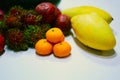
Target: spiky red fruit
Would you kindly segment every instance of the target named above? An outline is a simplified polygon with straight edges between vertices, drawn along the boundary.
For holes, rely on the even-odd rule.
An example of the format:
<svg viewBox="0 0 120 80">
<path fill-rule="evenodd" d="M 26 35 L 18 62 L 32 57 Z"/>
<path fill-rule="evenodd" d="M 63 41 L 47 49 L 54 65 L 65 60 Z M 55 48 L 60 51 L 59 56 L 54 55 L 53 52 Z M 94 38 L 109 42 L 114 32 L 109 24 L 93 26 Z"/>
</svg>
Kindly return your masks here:
<svg viewBox="0 0 120 80">
<path fill-rule="evenodd" d="M 15 16 L 19 16 L 22 15 L 23 11 L 23 8 L 19 6 L 15 6 L 11 8 L 9 12 L 9 15 Z"/>
<path fill-rule="evenodd" d="M 20 17 L 14 16 L 8 16 L 5 21 L 5 23 L 9 28 L 18 27 L 22 25 L 22 23 L 20 21 Z"/>
<path fill-rule="evenodd" d="M 23 32 L 16 28 L 12 28 L 14 29 L 9 29 L 7 33 L 7 37 L 8 35 L 7 40 L 7 44 L 10 49 L 17 51 L 23 50 L 27 50 L 28 48 L 27 43 L 26 45 L 24 37 Z"/>
<path fill-rule="evenodd" d="M 42 16 L 37 14 L 35 11 L 31 10 L 25 12 L 24 13 L 21 17 L 21 20 L 23 24 L 24 25 L 35 25 L 41 20 Z"/>
<path fill-rule="evenodd" d="M 24 15 L 22 21 L 23 19 L 23 23 L 27 25 L 30 24 L 28 25 L 32 25 L 36 24 L 36 16 L 31 14 L 31 13 Z"/>
<path fill-rule="evenodd" d="M 20 43 L 23 43 L 24 41 L 23 33 L 19 30 L 17 29 L 12 29 L 8 30 L 8 38 L 11 44 L 15 44 L 16 45 Z"/>
</svg>

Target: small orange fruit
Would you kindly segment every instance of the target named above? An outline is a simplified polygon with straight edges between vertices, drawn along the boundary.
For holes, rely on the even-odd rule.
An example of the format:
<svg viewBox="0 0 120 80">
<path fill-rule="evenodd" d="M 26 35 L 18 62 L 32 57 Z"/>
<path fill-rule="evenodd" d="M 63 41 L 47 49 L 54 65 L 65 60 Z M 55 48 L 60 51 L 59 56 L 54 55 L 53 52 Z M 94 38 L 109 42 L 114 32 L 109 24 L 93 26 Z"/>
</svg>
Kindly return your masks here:
<svg viewBox="0 0 120 80">
<path fill-rule="evenodd" d="M 71 51 L 71 46 L 68 42 L 64 41 L 59 43 L 58 43 L 53 46 L 53 52 L 55 56 L 61 58 L 69 56 Z"/>
<path fill-rule="evenodd" d="M 58 43 L 64 41 L 65 36 L 64 35 L 61 29 L 57 28 L 53 28 L 49 29 L 46 33 L 46 38 L 49 42 L 54 43 Z"/>
<path fill-rule="evenodd" d="M 52 44 L 51 44 L 45 39 L 40 39 L 35 45 L 36 53 L 40 55 L 44 55 L 43 56 L 51 54 L 53 48 Z"/>
</svg>

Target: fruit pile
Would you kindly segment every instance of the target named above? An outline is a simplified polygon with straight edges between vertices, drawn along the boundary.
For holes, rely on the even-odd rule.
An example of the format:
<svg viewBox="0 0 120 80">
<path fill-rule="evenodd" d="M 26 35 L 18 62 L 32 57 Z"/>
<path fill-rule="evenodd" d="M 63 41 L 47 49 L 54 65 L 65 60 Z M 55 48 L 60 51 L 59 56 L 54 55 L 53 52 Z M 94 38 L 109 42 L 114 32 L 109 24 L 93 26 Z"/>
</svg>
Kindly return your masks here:
<svg viewBox="0 0 120 80">
<path fill-rule="evenodd" d="M 61 58 L 69 56 L 71 51 L 71 45 L 63 39 L 65 39 L 65 37 L 62 31 L 60 30 L 62 29 L 56 28 L 53 28 L 49 29 L 46 33 L 46 39 L 41 39 L 37 42 L 35 46 L 36 52 L 37 54 L 42 55 L 44 56 L 49 55 L 52 53 L 57 57 Z"/>
<path fill-rule="evenodd" d="M 41 39 L 45 39 L 46 37 L 46 32 L 50 29 L 54 27 L 61 29 L 65 36 L 66 35 L 68 34 L 71 28 L 70 23 L 70 18 L 66 15 L 62 14 L 60 10 L 53 4 L 49 2 L 43 2 L 39 4 L 33 9 L 28 10 L 23 8 L 20 6 L 14 6 L 10 8 L 9 13 L 5 15 L 1 9 L 0 12 L 0 35 L 1 33 L 0 41 L 0 45 L 1 49 L 0 52 L 3 52 L 4 48 L 2 42 L 3 44 L 3 39 L 2 37 L 4 37 L 4 42 L 7 46 L 9 50 L 10 49 L 16 51 L 23 51 L 28 49 L 29 47 L 34 48 L 37 41 Z M 42 46 L 41 44 L 40 46 Z"/>
<path fill-rule="evenodd" d="M 107 12 L 103 10 L 96 7 L 90 6 L 80 6 L 66 9 L 61 12 L 55 5 L 49 2 L 44 2 L 39 4 L 33 9 L 29 10 L 23 9 L 23 8 L 19 6 L 15 6 L 10 9 L 8 14 L 6 16 L 2 10 L 0 10 L 0 53 L 4 51 L 4 45 L 6 44 L 8 48 L 13 50 L 16 51 L 26 50 L 30 47 L 36 48 L 35 49 L 37 54 L 42 55 L 48 55 L 52 53 L 57 57 L 65 57 L 70 55 L 71 47 L 69 43 L 65 41 L 64 40 L 65 36 L 68 35 L 72 27 L 76 37 L 80 42 L 89 47 L 98 50 L 110 50 L 114 48 L 116 44 L 116 40 L 111 28 L 109 24 L 111 23 L 113 19 L 111 15 Z"/>
</svg>

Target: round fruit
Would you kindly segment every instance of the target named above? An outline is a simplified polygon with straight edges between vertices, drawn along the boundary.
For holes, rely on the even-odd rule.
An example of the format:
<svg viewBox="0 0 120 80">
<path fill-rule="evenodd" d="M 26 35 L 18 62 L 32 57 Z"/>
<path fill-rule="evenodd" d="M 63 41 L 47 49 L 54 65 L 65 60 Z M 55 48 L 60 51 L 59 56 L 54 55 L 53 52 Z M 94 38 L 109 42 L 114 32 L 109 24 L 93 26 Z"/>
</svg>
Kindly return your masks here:
<svg viewBox="0 0 120 80">
<path fill-rule="evenodd" d="M 38 4 L 35 9 L 35 10 L 38 14 L 42 15 L 43 19 L 42 17 L 43 20 L 42 21 L 46 23 L 50 23 L 54 22 L 54 21 L 59 14 L 61 14 L 60 10 L 53 4 L 49 2 L 43 2 L 39 4 Z"/>
<path fill-rule="evenodd" d="M 0 21 L 2 21 L 3 20 L 5 15 L 3 11 L 0 9 Z"/>
<path fill-rule="evenodd" d="M 39 55 L 44 55 L 42 56 L 49 55 L 50 55 L 52 51 L 53 47 L 52 48 L 52 44 L 51 44 L 45 39 L 40 39 L 35 45 L 36 53 Z"/>
<path fill-rule="evenodd" d="M 58 28 L 53 28 L 49 29 L 46 33 L 46 38 L 49 42 L 54 43 L 58 43 L 64 41 L 65 36 L 64 35 L 62 31 Z"/>
<path fill-rule="evenodd" d="M 71 46 L 68 42 L 64 41 L 62 42 L 61 42 L 57 44 L 55 44 L 53 48 L 53 52 L 55 56 L 61 58 L 69 56 L 71 51 Z"/>
<path fill-rule="evenodd" d="M 55 26 L 61 29 L 65 35 L 66 32 L 66 35 L 68 31 L 69 32 L 71 28 L 71 26 L 70 17 L 64 14 L 60 14 L 57 18 L 55 22 Z"/>
</svg>

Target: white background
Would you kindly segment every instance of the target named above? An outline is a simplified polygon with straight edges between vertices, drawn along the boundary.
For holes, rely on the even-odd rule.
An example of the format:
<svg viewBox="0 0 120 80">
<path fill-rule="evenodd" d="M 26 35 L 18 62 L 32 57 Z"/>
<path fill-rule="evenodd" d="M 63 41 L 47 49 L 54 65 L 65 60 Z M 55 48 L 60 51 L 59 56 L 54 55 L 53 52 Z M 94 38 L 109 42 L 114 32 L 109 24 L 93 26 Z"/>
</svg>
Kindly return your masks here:
<svg viewBox="0 0 120 80">
<path fill-rule="evenodd" d="M 79 6 L 84 5 L 90 5 L 98 7 L 108 12 L 112 15 L 114 19 L 110 25 L 115 35 L 117 43 L 114 49 L 109 51 L 96 51 L 86 47 L 80 43 L 77 39 L 71 36 L 67 37 L 66 36 L 66 41 L 68 41 L 71 45 L 72 47 L 71 56 L 61 59 L 57 58 L 52 55 L 48 56 L 45 57 L 36 55 L 34 49 L 29 49 L 28 51 L 18 52 L 16 53 L 12 51 L 5 49 L 6 50 L 4 54 L 0 56 L 0 80 L 120 80 L 120 35 L 120 12 L 119 8 L 120 2 L 119 0 L 62 0 L 62 1 L 59 6 L 59 8 L 62 10 L 71 7 Z"/>
</svg>

